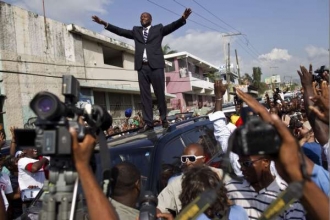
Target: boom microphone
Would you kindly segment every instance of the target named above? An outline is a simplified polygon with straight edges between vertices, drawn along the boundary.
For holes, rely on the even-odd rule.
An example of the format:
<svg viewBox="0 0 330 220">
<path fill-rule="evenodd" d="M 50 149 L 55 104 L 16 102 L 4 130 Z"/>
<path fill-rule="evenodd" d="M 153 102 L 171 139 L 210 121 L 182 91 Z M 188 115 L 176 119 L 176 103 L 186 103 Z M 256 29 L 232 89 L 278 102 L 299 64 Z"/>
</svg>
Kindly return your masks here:
<svg viewBox="0 0 330 220">
<path fill-rule="evenodd" d="M 288 188 L 278 195 L 277 199 L 273 201 L 263 213 L 259 220 L 268 220 L 272 219 L 276 217 L 280 214 L 291 204 L 296 200 L 300 199 L 302 197 L 303 193 L 303 182 L 293 182 L 287 187 Z"/>
</svg>

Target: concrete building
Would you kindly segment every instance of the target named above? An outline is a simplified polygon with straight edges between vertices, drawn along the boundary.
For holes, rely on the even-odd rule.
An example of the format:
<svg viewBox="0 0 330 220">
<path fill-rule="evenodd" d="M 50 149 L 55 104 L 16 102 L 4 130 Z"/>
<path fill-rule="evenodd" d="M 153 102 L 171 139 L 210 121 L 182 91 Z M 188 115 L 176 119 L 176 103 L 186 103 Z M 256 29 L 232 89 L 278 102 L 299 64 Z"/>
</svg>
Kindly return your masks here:
<svg viewBox="0 0 330 220">
<path fill-rule="evenodd" d="M 40 16 L 36 14 L 0 1 L 0 100 L 0 112 L 6 112 L 0 115 L 0 121 L 4 126 L 6 133 L 9 134 L 9 126 L 17 126 L 22 128 L 28 119 L 35 116 L 29 107 L 29 103 L 36 93 L 40 91 L 49 91 L 64 99 L 61 93 L 62 75 L 69 74 L 73 75 L 80 81 L 81 89 L 81 100 L 104 106 L 109 110 L 114 119 L 114 124 L 121 124 L 125 118 L 124 113 L 125 108 L 133 108 L 133 114 L 141 110 L 137 73 L 134 69 L 134 47 L 124 43 L 88 30 L 73 24 L 68 25 Z M 166 93 L 167 98 L 176 97 Z"/>
<path fill-rule="evenodd" d="M 214 83 L 207 76 L 208 73 L 212 73 L 217 72 L 219 68 L 187 52 L 180 52 L 178 53 L 170 54 L 164 56 L 166 61 L 166 83 L 167 91 L 172 94 L 177 96 L 169 101 L 168 107 L 174 109 L 179 109 L 182 111 L 191 110 L 197 107 L 199 101 L 205 105 L 210 106 L 214 106 Z"/>
</svg>

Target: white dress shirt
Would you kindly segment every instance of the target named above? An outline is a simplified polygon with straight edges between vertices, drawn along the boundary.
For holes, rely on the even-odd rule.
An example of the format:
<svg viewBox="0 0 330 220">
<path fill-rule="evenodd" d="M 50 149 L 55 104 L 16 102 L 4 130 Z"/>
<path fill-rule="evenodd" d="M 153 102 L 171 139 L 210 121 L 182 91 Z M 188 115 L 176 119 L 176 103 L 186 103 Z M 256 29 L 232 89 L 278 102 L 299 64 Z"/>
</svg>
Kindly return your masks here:
<svg viewBox="0 0 330 220">
<path fill-rule="evenodd" d="M 144 50 L 143 57 L 143 61 L 148 61 L 147 57 L 146 48 Z M 147 28 L 146 26 L 147 30 L 146 31 L 148 34 L 149 36 L 149 31 L 151 26 L 150 24 Z M 143 27 L 142 31 L 142 35 L 144 35 L 144 31 L 145 27 Z"/>
</svg>

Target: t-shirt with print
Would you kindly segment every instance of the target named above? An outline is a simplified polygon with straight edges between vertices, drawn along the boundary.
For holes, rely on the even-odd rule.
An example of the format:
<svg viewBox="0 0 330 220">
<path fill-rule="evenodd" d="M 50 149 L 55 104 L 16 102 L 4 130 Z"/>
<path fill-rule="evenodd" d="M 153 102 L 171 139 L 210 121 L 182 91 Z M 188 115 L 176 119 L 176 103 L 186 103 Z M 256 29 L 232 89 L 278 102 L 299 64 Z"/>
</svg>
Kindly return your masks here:
<svg viewBox="0 0 330 220">
<path fill-rule="evenodd" d="M 41 168 L 38 172 L 34 173 L 31 172 L 27 170 L 25 170 L 26 165 L 37 162 L 38 160 L 30 158 L 25 157 L 18 160 L 18 169 L 19 173 L 18 176 L 18 180 L 20 188 L 21 191 L 27 189 L 28 189 L 29 186 L 36 186 L 40 188 L 42 188 L 45 180 L 45 176 L 43 168 Z"/>
<path fill-rule="evenodd" d="M 9 176 L 6 174 L 1 174 L 0 172 L 0 188 L 2 195 L 4 203 L 6 210 L 7 210 L 9 205 L 8 201 L 6 197 L 6 193 L 7 194 L 13 193 L 13 191 Z"/>
</svg>

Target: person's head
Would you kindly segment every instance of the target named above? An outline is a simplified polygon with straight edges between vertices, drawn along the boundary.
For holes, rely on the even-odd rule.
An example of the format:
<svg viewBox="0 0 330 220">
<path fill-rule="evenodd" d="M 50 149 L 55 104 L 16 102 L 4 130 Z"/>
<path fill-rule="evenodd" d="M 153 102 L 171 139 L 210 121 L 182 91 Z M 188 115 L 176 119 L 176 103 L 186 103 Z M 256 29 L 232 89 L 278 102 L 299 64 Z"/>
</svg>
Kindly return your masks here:
<svg viewBox="0 0 330 220">
<path fill-rule="evenodd" d="M 204 164 L 205 162 L 205 158 L 203 146 L 197 143 L 193 143 L 191 144 L 190 144 L 185 148 L 183 153 L 181 157 L 181 161 L 183 165 L 185 165 L 186 168 L 190 168 L 194 166 Z"/>
<path fill-rule="evenodd" d="M 269 112 L 271 113 L 269 114 L 274 114 L 278 115 L 278 113 L 279 113 L 277 108 L 275 107 L 271 107 Z"/>
<path fill-rule="evenodd" d="M 114 126 L 114 131 L 115 135 L 116 133 L 120 133 L 121 131 L 121 129 L 117 126 L 115 128 Z"/>
<path fill-rule="evenodd" d="M 150 24 L 151 26 L 152 18 L 151 14 L 147 12 L 143 12 L 140 17 L 140 22 L 143 27 L 148 27 Z"/>
<path fill-rule="evenodd" d="M 251 185 L 263 182 L 264 180 L 263 178 L 267 177 L 271 175 L 270 166 L 271 161 L 270 157 L 269 157 L 265 155 L 254 155 L 246 156 L 240 155 L 238 161 L 241 167 L 241 170 L 244 177 Z"/>
<path fill-rule="evenodd" d="M 198 102 L 198 108 L 202 108 L 203 107 L 203 103 L 202 102 Z"/>
<path fill-rule="evenodd" d="M 31 147 L 27 148 L 23 150 L 23 155 L 24 153 L 25 157 L 32 158 L 34 159 L 38 157 L 38 153 L 36 148 L 34 147 Z"/>
<path fill-rule="evenodd" d="M 111 197 L 114 198 L 127 197 L 131 197 L 131 199 L 138 199 L 140 193 L 141 183 L 140 179 L 141 175 L 140 172 L 134 164 L 127 162 L 123 162 L 119 163 L 111 169 L 111 177 L 113 181 L 111 182 L 112 192 Z"/>
<path fill-rule="evenodd" d="M 314 138 L 314 134 L 310 124 L 307 120 L 306 123 L 305 121 L 299 129 L 298 127 L 298 139 L 301 139 L 305 137 L 312 138 Z"/>
<path fill-rule="evenodd" d="M 198 196 L 204 191 L 214 189 L 217 187 L 220 182 L 219 176 L 207 166 L 196 166 L 184 172 L 182 183 L 182 191 L 179 197 L 182 204 L 182 208 L 184 208 Z M 219 216 L 216 215 L 224 212 L 229 209 L 229 204 L 228 199 L 226 194 L 226 190 L 223 185 L 217 192 L 217 199 L 210 208 L 205 211 L 205 213 L 208 217 L 212 219 Z"/>
<path fill-rule="evenodd" d="M 237 113 L 239 116 L 242 106 L 242 104 L 241 103 L 237 103 L 235 106 L 236 115 Z"/>
</svg>

